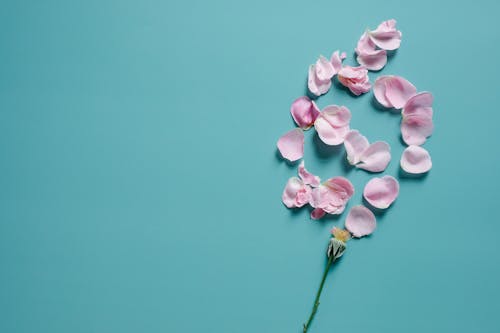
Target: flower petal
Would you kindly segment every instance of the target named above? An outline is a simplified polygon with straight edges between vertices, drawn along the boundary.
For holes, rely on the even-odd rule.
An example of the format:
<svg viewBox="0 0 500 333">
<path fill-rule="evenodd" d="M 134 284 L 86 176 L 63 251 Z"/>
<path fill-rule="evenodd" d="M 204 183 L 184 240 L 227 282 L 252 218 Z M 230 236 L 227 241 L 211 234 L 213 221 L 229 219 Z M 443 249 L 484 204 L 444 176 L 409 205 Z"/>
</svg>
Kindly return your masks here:
<svg viewBox="0 0 500 333">
<path fill-rule="evenodd" d="M 318 176 L 314 175 L 306 170 L 304 161 L 301 161 L 298 168 L 298 172 L 299 176 L 306 185 L 310 185 L 314 187 L 315 187 L 319 186 L 320 182 L 320 178 Z"/>
<path fill-rule="evenodd" d="M 317 220 L 322 218 L 326 213 L 323 209 L 319 208 L 315 208 L 317 209 L 312 210 L 310 215 L 311 219 Z"/>
<path fill-rule="evenodd" d="M 385 209 L 389 207 L 394 201 L 397 197 L 399 193 L 399 184 L 397 180 L 393 177 L 388 175 L 380 178 L 372 178 L 365 186 L 364 190 L 363 195 L 368 202 L 374 207 L 381 209 Z"/>
<path fill-rule="evenodd" d="M 316 76 L 316 72 L 315 65 L 311 65 L 309 68 L 308 77 L 308 88 L 313 95 L 319 96 L 325 94 L 330 88 L 332 83 L 330 79 L 326 80 L 321 80 Z"/>
<path fill-rule="evenodd" d="M 344 146 L 346 150 L 348 162 L 352 165 L 359 164 L 362 153 L 369 147 L 369 143 L 366 137 L 362 135 L 356 130 L 351 130 L 345 137 L 344 142 Z"/>
<path fill-rule="evenodd" d="M 292 103 L 290 111 L 292 116 L 294 120 L 298 126 L 305 130 L 311 127 L 316 119 L 320 113 L 320 111 L 315 102 L 310 100 L 307 96 L 303 96 L 298 98 Z"/>
<path fill-rule="evenodd" d="M 432 93 L 424 92 L 416 95 L 409 99 L 402 112 L 401 130 L 403 139 L 408 145 L 419 145 L 423 144 L 433 131 L 433 123 L 432 121 L 433 111 L 432 107 L 433 99 Z"/>
<path fill-rule="evenodd" d="M 335 177 L 329 179 L 318 187 L 312 190 L 310 203 L 313 208 L 320 208 L 330 214 L 340 214 L 343 212 L 348 201 L 352 196 L 354 192 L 354 187 L 350 181 L 343 177 Z"/>
<path fill-rule="evenodd" d="M 371 234 L 376 228 L 376 219 L 373 213 L 367 208 L 361 205 L 353 206 L 349 212 L 345 222 L 345 226 L 351 233 L 355 237 L 362 237 Z"/>
<path fill-rule="evenodd" d="M 358 96 L 369 91 L 371 89 L 371 85 L 369 81 L 368 72 L 366 68 L 362 66 L 354 67 L 348 66 L 344 66 L 338 73 L 337 77 L 340 83 L 349 89 L 354 95 Z"/>
<path fill-rule="evenodd" d="M 336 73 L 336 72 L 333 65 L 328 59 L 321 55 L 320 56 L 315 65 L 316 76 L 319 80 L 323 81 L 330 80 Z"/>
<path fill-rule="evenodd" d="M 408 173 L 415 174 L 421 174 L 429 171 L 432 167 L 432 161 L 430 155 L 427 150 L 419 146 L 411 145 L 403 151 L 400 163 L 402 169 Z"/>
<path fill-rule="evenodd" d="M 394 108 L 399 109 L 403 108 L 409 99 L 416 94 L 417 90 L 415 86 L 405 79 L 399 76 L 393 76 L 389 75 L 387 76 L 381 76 L 377 78 L 374 84 L 374 95 L 379 103 L 388 108 Z"/>
<path fill-rule="evenodd" d="M 365 32 L 361 37 L 355 49 L 357 55 L 357 60 L 359 64 L 364 66 L 369 70 L 376 71 L 382 69 L 386 65 L 387 61 L 387 52 L 384 50 L 377 50 L 375 44 L 371 40 Z"/>
<path fill-rule="evenodd" d="M 375 30 L 367 32 L 372 41 L 380 48 L 386 50 L 394 50 L 400 47 L 402 33 L 396 29 L 396 20 L 393 19 L 382 22 Z"/>
<path fill-rule="evenodd" d="M 338 73 L 342 67 L 342 62 L 346 57 L 346 56 L 345 52 L 339 55 L 339 51 L 338 50 L 334 52 L 333 53 L 330 60 L 330 61 L 334 69 L 334 75 Z"/>
<path fill-rule="evenodd" d="M 368 171 L 375 172 L 380 172 L 385 170 L 391 159 L 390 148 L 389 144 L 383 141 L 378 141 L 371 144 L 362 154 L 360 158 L 360 163 L 355 166 Z"/>
<path fill-rule="evenodd" d="M 282 156 L 292 162 L 298 160 L 303 157 L 304 149 L 304 134 L 301 128 L 296 128 L 284 134 L 277 142 L 277 146 Z"/>
<path fill-rule="evenodd" d="M 283 192 L 282 196 L 282 200 L 285 205 L 289 208 L 301 207 L 310 201 L 311 193 L 311 189 L 306 185 L 300 179 L 296 177 L 291 177 L 288 181 Z"/>
<path fill-rule="evenodd" d="M 330 105 L 325 107 L 316 120 L 314 124 L 316 130 L 321 140 L 328 145 L 337 145 L 342 143 L 346 134 L 349 130 L 349 123 L 351 118 L 351 114 L 348 108 L 344 106 Z"/>
</svg>

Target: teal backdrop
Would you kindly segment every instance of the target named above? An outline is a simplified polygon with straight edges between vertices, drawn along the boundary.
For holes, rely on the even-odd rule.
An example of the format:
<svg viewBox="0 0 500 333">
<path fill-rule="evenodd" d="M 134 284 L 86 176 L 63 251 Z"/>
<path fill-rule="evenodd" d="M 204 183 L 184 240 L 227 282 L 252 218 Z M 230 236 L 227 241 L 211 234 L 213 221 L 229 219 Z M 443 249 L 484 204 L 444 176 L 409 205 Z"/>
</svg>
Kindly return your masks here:
<svg viewBox="0 0 500 333">
<path fill-rule="evenodd" d="M 308 65 L 337 49 L 348 51 L 347 64 L 354 64 L 353 49 L 366 27 L 374 28 L 382 21 L 394 17 L 403 33 L 403 44 L 380 73 L 370 73 L 371 81 L 382 74 L 399 74 L 435 96 L 435 133 L 424 146 L 432 155 L 434 165 L 429 175 L 417 179 L 399 176 L 399 158 L 404 147 L 400 140 L 398 114 L 374 108 L 372 92 L 356 98 L 337 86 L 317 101 L 321 108 L 332 103 L 349 106 L 353 115 L 351 126 L 362 131 L 371 141 L 387 140 L 394 156 L 385 174 L 397 175 L 402 188 L 398 199 L 386 213 L 378 215 L 378 228 L 371 237 L 350 242 L 347 252 L 328 277 L 320 307 L 310 332 L 411 332 L 499 332 L 500 293 L 499 148 L 499 84 L 500 34 L 497 23 L 500 6 L 496 1 L 281 1 L 177 0 L 3 1 L 0 17 L 0 332 L 16 333 L 241 332 L 299 332 L 308 315 L 326 262 L 325 251 L 331 227 L 342 226 L 346 215 L 311 222 L 308 209 L 290 211 L 281 204 L 281 193 L 288 178 L 296 174 L 296 165 L 285 164 L 277 155 L 276 140 L 294 126 L 288 110 L 292 101 L 305 92 Z M 349 207 L 362 202 L 362 187 L 374 175 L 344 167 L 344 147 L 331 148 L 321 144 L 312 130 L 306 133 L 305 158 L 308 169 L 324 178 L 344 174 L 357 188 Z"/>
</svg>

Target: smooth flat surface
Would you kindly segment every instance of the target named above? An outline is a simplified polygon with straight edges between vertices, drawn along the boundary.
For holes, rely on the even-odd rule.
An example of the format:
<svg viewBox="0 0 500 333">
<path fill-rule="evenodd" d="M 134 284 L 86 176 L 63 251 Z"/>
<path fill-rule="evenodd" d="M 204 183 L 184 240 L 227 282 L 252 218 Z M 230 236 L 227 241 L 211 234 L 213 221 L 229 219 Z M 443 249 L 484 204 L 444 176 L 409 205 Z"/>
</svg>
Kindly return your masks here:
<svg viewBox="0 0 500 333">
<path fill-rule="evenodd" d="M 85 332 L 298 332 L 309 313 L 325 262 L 324 253 L 330 227 L 343 225 L 345 215 L 319 222 L 310 221 L 307 208 L 295 213 L 283 207 L 280 197 L 286 180 L 297 171 L 276 157 L 275 143 L 280 135 L 294 126 L 289 113 L 290 102 L 304 93 L 308 65 L 337 49 L 349 52 L 347 63 L 354 64 L 352 53 L 361 32 L 385 19 L 396 18 L 403 33 L 403 45 L 382 72 L 370 75 L 372 81 L 380 74 L 400 74 L 435 95 L 435 133 L 425 146 L 431 152 L 435 168 L 424 179 L 401 179 L 401 194 L 394 206 L 379 218 L 378 230 L 372 237 L 351 242 L 345 256 L 328 277 L 319 311 L 310 332 L 499 332 L 500 290 L 500 224 L 497 217 L 499 176 L 498 91 L 500 35 L 497 25 L 499 6 L 493 1 L 442 3 L 435 1 L 273 2 L 257 0 L 238 3 L 231 1 L 3 1 L 0 20 L 0 332 L 72 333 Z M 399 115 L 373 108 L 371 92 L 356 99 L 336 87 L 317 101 L 322 107 L 332 103 L 348 105 L 353 115 L 351 126 L 360 130 L 371 140 L 388 140 L 394 157 L 386 173 L 398 175 L 398 160 L 403 148 L 399 138 Z M 306 136 L 306 166 L 323 178 L 346 174 L 358 190 L 348 207 L 360 203 L 363 185 L 372 176 L 363 171 L 343 169 L 344 150 L 321 147 L 310 130 Z"/>
</svg>

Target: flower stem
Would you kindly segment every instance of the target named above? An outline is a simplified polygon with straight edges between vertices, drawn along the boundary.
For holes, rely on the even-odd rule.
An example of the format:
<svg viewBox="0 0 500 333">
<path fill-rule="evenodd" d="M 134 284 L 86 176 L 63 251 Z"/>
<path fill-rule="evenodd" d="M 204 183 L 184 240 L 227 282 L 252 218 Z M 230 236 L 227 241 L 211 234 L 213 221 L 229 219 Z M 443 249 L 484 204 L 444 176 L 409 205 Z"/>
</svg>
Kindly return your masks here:
<svg viewBox="0 0 500 333">
<path fill-rule="evenodd" d="M 326 277 L 328 273 L 330 267 L 335 260 L 335 256 L 331 255 L 328 259 L 328 261 L 324 271 L 320 286 L 317 292 L 312 311 L 307 322 L 308 323 L 303 324 L 303 333 L 306 333 L 316 313 L 320 303 L 319 301 L 322 291 Z"/>
</svg>

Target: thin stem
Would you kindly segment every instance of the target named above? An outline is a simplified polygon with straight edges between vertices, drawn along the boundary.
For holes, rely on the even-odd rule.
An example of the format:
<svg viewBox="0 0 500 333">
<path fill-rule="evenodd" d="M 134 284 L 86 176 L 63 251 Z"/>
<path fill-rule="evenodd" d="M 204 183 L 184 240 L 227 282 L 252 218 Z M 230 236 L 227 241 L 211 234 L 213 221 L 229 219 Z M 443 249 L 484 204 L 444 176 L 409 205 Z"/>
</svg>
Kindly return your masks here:
<svg viewBox="0 0 500 333">
<path fill-rule="evenodd" d="M 328 273 L 330 267 L 334 261 L 334 255 L 331 255 L 328 260 L 327 264 L 324 271 L 320 286 L 317 292 L 312 311 L 308 320 L 306 324 L 303 325 L 303 333 L 306 333 L 316 313 L 320 303 L 319 301 L 322 291 L 326 277 Z"/>
</svg>

